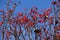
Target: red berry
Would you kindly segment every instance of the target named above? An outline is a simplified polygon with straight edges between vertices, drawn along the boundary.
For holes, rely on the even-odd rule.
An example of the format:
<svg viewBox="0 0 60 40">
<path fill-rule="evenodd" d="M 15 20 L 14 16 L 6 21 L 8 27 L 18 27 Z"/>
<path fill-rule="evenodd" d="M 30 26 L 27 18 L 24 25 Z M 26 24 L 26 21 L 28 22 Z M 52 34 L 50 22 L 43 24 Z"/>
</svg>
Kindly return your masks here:
<svg viewBox="0 0 60 40">
<path fill-rule="evenodd" d="M 34 22 L 29 21 L 29 23 L 28 21 L 29 26 L 34 26 Z"/>
<path fill-rule="evenodd" d="M 0 10 L 0 12 L 3 12 L 3 10 Z"/>
<path fill-rule="evenodd" d="M 43 14 L 39 14 L 39 17 L 42 18 L 43 18 L 44 15 Z"/>
<path fill-rule="evenodd" d="M 6 31 L 6 36 L 9 37 L 11 35 L 11 31 L 6 30 L 8 31 Z"/>
<path fill-rule="evenodd" d="M 0 22 L 0 27 L 3 23 L 4 22 Z"/>
<path fill-rule="evenodd" d="M 33 20 L 37 20 L 36 16 L 32 15 L 34 16 L 32 16 Z"/>
<path fill-rule="evenodd" d="M 58 3 L 55 1 L 53 1 L 52 4 L 55 5 Z"/>
<path fill-rule="evenodd" d="M 21 16 L 24 15 L 20 12 L 19 11 L 18 16 Z"/>
<path fill-rule="evenodd" d="M 45 20 L 41 19 L 37 22 L 43 23 L 44 21 Z"/>
<path fill-rule="evenodd" d="M 58 30 L 60 30 L 60 25 L 58 25 Z"/>
</svg>

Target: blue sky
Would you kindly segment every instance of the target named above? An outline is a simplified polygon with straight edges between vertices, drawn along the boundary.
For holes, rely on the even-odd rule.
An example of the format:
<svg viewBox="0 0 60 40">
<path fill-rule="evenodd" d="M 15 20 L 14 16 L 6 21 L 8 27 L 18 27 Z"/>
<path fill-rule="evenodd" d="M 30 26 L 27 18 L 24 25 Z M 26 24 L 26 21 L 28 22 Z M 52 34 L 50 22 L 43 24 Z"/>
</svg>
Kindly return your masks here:
<svg viewBox="0 0 60 40">
<path fill-rule="evenodd" d="M 22 8 L 27 8 L 29 10 L 31 7 L 32 9 L 32 6 L 38 7 L 39 10 L 41 10 L 45 8 L 49 8 L 51 5 L 51 1 L 53 0 L 12 0 L 12 2 L 16 2 L 17 3 L 19 1 L 21 1 L 21 4 L 17 6 L 19 7 L 16 8 L 17 11 L 22 11 L 24 9 Z M 1 9 L 5 10 L 6 6 L 6 4 L 7 0 L 0 0 L 0 9 Z M 12 6 L 12 3 L 11 4 Z"/>
</svg>

